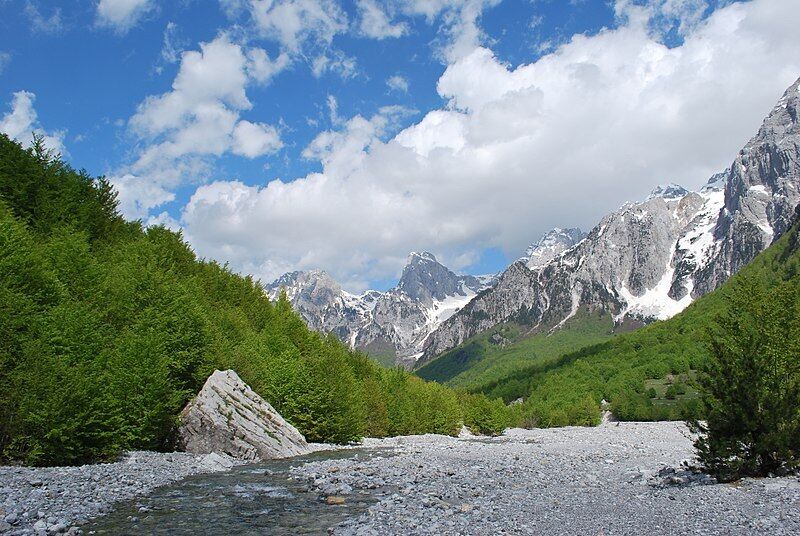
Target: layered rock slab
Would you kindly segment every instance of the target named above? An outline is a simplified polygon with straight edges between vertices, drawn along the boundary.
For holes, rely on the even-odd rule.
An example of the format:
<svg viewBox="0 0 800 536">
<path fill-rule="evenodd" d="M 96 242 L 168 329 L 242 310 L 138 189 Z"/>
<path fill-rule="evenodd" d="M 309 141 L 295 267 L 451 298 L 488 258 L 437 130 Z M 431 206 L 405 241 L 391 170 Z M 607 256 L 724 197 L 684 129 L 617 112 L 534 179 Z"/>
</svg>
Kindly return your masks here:
<svg viewBox="0 0 800 536">
<path fill-rule="evenodd" d="M 200 392 L 182 411 L 178 431 L 178 442 L 180 447 L 187 452 L 198 454 L 218 453 L 249 461 L 261 461 L 307 454 L 311 451 L 303 435 L 280 415 L 270 404 L 256 393 L 232 370 L 221 371 L 217 370 L 207 380 Z"/>
</svg>

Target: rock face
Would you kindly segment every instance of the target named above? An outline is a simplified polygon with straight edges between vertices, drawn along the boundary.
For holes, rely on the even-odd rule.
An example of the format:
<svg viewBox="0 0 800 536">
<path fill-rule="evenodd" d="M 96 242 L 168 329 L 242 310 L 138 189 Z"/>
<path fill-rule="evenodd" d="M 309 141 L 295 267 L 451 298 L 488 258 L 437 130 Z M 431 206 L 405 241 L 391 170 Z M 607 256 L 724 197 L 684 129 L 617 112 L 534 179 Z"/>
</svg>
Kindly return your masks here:
<svg viewBox="0 0 800 536">
<path fill-rule="evenodd" d="M 790 227 L 795 207 L 800 203 L 800 127 L 797 122 L 800 109 L 800 83 L 799 79 L 788 90 L 764 122 L 758 133 L 740 152 L 729 169 L 712 177 L 700 192 L 690 192 L 680 186 L 670 185 L 658 187 L 644 202 L 627 204 L 605 218 L 581 241 L 552 255 L 542 255 L 542 260 L 530 254 L 510 266 L 499 278 L 496 284 L 449 318 L 427 337 L 420 365 L 471 337 L 504 321 L 517 320 L 538 329 L 554 329 L 581 309 L 611 313 L 618 322 L 631 317 L 644 320 L 668 318 L 681 311 L 695 299 L 715 289 L 767 247 Z"/>
<path fill-rule="evenodd" d="M 567 250 L 574 246 L 586 237 L 586 233 L 577 228 L 564 229 L 556 228 L 545 234 L 537 243 L 530 245 L 524 256 L 520 259 L 529 269 L 533 269 L 544 266 Z"/>
<path fill-rule="evenodd" d="M 181 414 L 181 423 L 178 431 L 180 447 L 187 452 L 198 454 L 218 453 L 249 461 L 260 461 L 306 454 L 310 451 L 305 439 L 299 431 L 290 424 L 267 402 L 254 392 L 232 370 L 222 371 L 217 370 L 208 379 L 197 397 L 188 404 Z"/>
<path fill-rule="evenodd" d="M 492 277 L 479 277 L 456 274 L 438 262 L 434 255 L 425 252 L 410 254 L 397 286 L 385 292 L 371 290 L 361 295 L 354 295 L 344 291 L 338 283 L 324 271 L 318 270 L 286 274 L 265 288 L 273 300 L 284 288 L 293 306 L 312 329 L 324 332 L 332 332 L 353 347 L 370 352 L 394 356 L 395 363 L 408 368 L 412 367 L 422 352 L 423 344 L 430 333 L 494 281 Z"/>
</svg>

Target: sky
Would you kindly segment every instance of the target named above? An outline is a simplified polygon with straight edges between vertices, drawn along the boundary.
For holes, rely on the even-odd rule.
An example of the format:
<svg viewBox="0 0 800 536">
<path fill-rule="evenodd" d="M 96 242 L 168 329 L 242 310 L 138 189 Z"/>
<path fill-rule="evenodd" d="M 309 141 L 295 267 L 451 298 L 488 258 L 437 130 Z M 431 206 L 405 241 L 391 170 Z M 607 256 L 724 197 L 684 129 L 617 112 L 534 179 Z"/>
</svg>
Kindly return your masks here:
<svg viewBox="0 0 800 536">
<path fill-rule="evenodd" d="M 268 283 L 287 271 L 322 268 L 352 291 L 387 288 L 395 283 L 410 251 L 430 251 L 455 271 L 478 274 L 500 271 L 553 226 L 591 229 L 602 216 L 628 201 L 643 199 L 656 185 L 672 182 L 694 189 L 730 163 L 783 93 L 800 75 L 800 2 L 794 0 L 283 0 L 0 0 L 0 131 L 28 145 L 34 133 L 73 167 L 108 177 L 119 191 L 120 210 L 127 218 L 178 229 L 201 257 L 217 260 Z"/>
</svg>

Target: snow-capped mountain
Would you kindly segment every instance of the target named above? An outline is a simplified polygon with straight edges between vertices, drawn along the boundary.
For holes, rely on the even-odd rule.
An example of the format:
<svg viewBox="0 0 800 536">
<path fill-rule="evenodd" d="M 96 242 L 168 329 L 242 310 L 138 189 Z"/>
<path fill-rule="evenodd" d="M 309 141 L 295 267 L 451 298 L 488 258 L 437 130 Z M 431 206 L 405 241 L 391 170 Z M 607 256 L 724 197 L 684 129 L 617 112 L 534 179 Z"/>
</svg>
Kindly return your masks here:
<svg viewBox="0 0 800 536">
<path fill-rule="evenodd" d="M 395 355 L 397 364 L 410 367 L 421 354 L 424 342 L 429 334 L 494 281 L 492 276 L 457 275 L 438 262 L 432 253 L 410 253 L 397 286 L 385 292 L 371 290 L 359 295 L 348 293 L 326 272 L 320 270 L 286 273 L 265 288 L 272 299 L 277 298 L 282 288 L 286 289 L 288 299 L 312 329 L 324 332 L 332 332 L 352 346 L 372 353 Z"/>
<path fill-rule="evenodd" d="M 583 240 L 543 262 L 528 255 L 511 265 L 492 288 L 476 298 L 446 321 L 426 339 L 422 363 L 501 322 L 522 317 L 538 329 L 555 329 L 581 309 L 611 313 L 617 321 L 632 317 L 644 320 L 667 318 L 681 311 L 698 297 L 715 289 L 788 229 L 796 206 L 800 203 L 800 128 L 797 121 L 800 108 L 799 80 L 790 88 L 765 120 L 758 133 L 740 152 L 729 169 L 712 177 L 700 192 L 690 192 L 678 185 L 659 186 L 644 202 L 629 203 L 605 217 Z"/>
<path fill-rule="evenodd" d="M 586 237 L 586 233 L 577 228 L 562 229 L 560 228 L 555 228 L 543 236 L 538 242 L 528 247 L 525 254 L 520 260 L 530 269 L 544 266 L 554 258 L 558 256 L 575 245 Z"/>
</svg>

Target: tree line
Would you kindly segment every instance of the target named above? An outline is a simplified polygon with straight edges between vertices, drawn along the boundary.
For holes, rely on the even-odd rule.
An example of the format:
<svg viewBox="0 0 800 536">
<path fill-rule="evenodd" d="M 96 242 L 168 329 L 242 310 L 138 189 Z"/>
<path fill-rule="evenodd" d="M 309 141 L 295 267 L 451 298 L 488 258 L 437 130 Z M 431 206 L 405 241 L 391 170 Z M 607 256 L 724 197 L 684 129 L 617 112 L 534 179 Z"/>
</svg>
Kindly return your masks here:
<svg viewBox="0 0 800 536">
<path fill-rule="evenodd" d="M 499 401 L 425 382 L 399 369 L 386 369 L 332 337 L 310 331 L 284 296 L 271 303 L 259 282 L 212 261 L 198 259 L 179 233 L 124 220 L 118 212 L 116 193 L 108 181 L 71 168 L 37 141 L 28 149 L 0 134 L 0 459 L 36 465 L 75 464 L 112 459 L 125 449 L 172 449 L 177 415 L 215 369 L 233 369 L 311 441 L 344 443 L 368 436 L 426 433 L 457 434 L 463 423 L 482 433 L 498 433 L 511 422 L 510 411 Z"/>
</svg>

